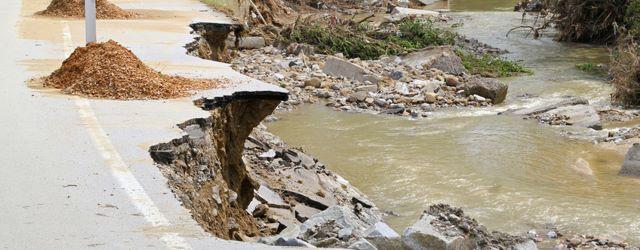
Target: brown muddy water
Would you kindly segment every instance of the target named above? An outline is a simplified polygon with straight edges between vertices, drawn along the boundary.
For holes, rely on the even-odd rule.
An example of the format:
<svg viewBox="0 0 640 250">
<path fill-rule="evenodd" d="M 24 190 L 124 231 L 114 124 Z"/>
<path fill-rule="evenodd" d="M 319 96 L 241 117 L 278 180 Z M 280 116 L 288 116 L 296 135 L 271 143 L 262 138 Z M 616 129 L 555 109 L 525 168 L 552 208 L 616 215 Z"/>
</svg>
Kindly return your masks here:
<svg viewBox="0 0 640 250">
<path fill-rule="evenodd" d="M 640 180 L 616 175 L 624 156 L 582 140 L 574 140 L 561 136 L 560 129 L 543 126 L 521 118 L 495 115 L 498 111 L 548 102 L 565 95 L 577 95 L 587 97 L 594 103 L 607 104 L 611 87 L 601 78 L 575 70 L 575 64 L 581 62 L 607 62 L 608 52 L 605 48 L 573 44 L 560 44 L 547 37 L 534 41 L 521 32 L 505 37 L 506 31 L 520 22 L 520 14 L 511 12 L 490 12 L 501 6 L 512 6 L 512 1 L 452 1 L 451 6 L 464 2 L 469 3 L 458 10 L 475 10 L 450 14 L 467 20 L 459 31 L 489 44 L 512 51 L 507 57 L 518 60 L 535 71 L 534 75 L 502 79 L 511 85 L 506 103 L 495 107 L 484 109 L 453 109 L 433 113 L 430 119 L 415 120 L 399 117 L 337 112 L 319 105 L 306 105 L 293 112 L 278 115 L 280 120 L 267 126 L 291 145 L 303 147 L 370 197 L 381 209 L 394 211 L 400 215 L 385 218 L 398 231 L 416 221 L 423 210 L 430 204 L 441 202 L 463 207 L 468 213 L 490 229 L 522 234 L 532 228 L 545 235 L 545 228 L 556 227 L 563 233 L 581 233 L 626 240 L 637 246 L 640 241 Z M 484 9 L 475 6 L 481 2 Z"/>
</svg>

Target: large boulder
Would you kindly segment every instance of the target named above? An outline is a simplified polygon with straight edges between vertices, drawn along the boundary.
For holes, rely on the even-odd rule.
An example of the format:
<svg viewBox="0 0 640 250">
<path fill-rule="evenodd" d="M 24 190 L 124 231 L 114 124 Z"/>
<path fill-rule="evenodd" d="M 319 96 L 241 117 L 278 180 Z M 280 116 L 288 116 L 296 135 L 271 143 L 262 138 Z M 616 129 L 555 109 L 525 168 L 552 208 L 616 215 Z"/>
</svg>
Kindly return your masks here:
<svg viewBox="0 0 640 250">
<path fill-rule="evenodd" d="M 328 75 L 336 77 L 342 77 L 346 79 L 356 81 L 363 82 L 368 81 L 376 85 L 380 80 L 378 77 L 367 72 L 364 68 L 360 66 L 350 62 L 333 56 L 329 56 L 326 60 L 323 68 L 323 72 Z"/>
<path fill-rule="evenodd" d="M 569 118 L 567 121 L 570 125 L 576 126 L 590 128 L 597 130 L 602 130 L 602 125 L 600 117 L 598 113 L 592 106 L 586 105 L 574 105 L 561 107 L 545 112 L 552 115 L 561 116 L 565 116 Z"/>
<path fill-rule="evenodd" d="M 640 143 L 635 143 L 628 151 L 626 155 L 620 171 L 619 173 L 620 175 L 640 177 Z"/>
<path fill-rule="evenodd" d="M 460 58 L 456 55 L 451 46 L 438 46 L 432 47 L 410 53 L 402 57 L 402 63 L 415 68 L 419 66 L 430 68 L 435 68 L 447 73 L 455 75 L 460 75 L 467 72 Z"/>
<path fill-rule="evenodd" d="M 413 225 L 407 228 L 403 233 L 402 240 L 405 245 L 411 249 L 473 249 L 475 245 L 473 241 L 461 234 L 453 233 L 444 233 L 432 226 L 431 222 L 437 218 L 428 214 L 423 214 L 421 218 Z"/>
<path fill-rule="evenodd" d="M 464 85 L 464 93 L 469 96 L 472 95 L 478 95 L 486 98 L 490 98 L 493 104 L 497 104 L 501 103 L 505 100 L 507 93 L 508 89 L 508 85 L 505 84 L 496 79 L 476 76 L 472 76 Z"/>
</svg>

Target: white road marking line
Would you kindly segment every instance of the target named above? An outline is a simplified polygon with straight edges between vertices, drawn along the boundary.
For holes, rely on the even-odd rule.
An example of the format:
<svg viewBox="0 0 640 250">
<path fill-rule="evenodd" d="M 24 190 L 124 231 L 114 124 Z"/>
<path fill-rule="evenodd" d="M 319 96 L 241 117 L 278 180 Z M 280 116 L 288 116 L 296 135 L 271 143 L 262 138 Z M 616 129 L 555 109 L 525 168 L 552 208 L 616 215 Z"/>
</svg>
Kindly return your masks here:
<svg viewBox="0 0 640 250">
<path fill-rule="evenodd" d="M 119 154 L 109 139 L 104 130 L 101 126 L 88 100 L 87 99 L 74 96 L 74 100 L 79 112 L 80 117 L 83 121 L 95 144 L 110 169 L 113 176 L 125 191 L 134 205 L 143 215 L 143 217 L 155 227 L 162 226 L 170 226 L 170 223 L 151 199 L 137 180 Z M 183 238 L 176 233 L 163 233 L 160 239 L 169 249 L 192 249 Z M 69 24 L 67 21 L 62 21 L 63 25 L 63 42 L 65 58 L 68 58 L 74 49 Z"/>
</svg>

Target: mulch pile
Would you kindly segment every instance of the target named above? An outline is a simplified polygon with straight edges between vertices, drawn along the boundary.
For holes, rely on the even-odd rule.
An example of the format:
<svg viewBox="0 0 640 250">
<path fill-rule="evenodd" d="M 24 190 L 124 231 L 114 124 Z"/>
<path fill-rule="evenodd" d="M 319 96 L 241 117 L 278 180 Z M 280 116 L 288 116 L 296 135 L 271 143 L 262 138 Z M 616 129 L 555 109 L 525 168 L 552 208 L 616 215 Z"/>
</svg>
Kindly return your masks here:
<svg viewBox="0 0 640 250">
<path fill-rule="evenodd" d="M 65 60 L 60 68 L 44 79 L 44 86 L 61 89 L 66 93 L 100 98 L 115 99 L 160 99 L 181 97 L 190 95 L 190 90 L 213 88 L 219 86 L 219 82 L 214 80 L 206 80 L 190 79 L 182 77 L 165 75 L 148 67 L 129 50 L 114 41 L 110 40 L 103 43 L 92 43 L 84 47 L 79 47 Z"/>
<path fill-rule="evenodd" d="M 52 0 L 52 1 L 46 10 L 41 11 L 35 14 L 40 15 L 58 17 L 74 17 L 79 18 L 84 17 L 84 0 Z M 128 19 L 137 17 L 137 14 L 129 11 L 126 11 L 111 3 L 106 0 L 96 0 L 96 14 L 98 19 Z"/>
</svg>

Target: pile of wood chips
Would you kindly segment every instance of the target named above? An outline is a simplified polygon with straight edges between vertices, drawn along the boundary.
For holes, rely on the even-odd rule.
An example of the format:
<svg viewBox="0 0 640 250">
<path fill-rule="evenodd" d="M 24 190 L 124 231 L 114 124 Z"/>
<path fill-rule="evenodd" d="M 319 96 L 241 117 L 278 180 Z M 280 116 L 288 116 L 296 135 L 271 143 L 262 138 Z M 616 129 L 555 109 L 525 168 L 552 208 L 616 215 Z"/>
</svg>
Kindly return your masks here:
<svg viewBox="0 0 640 250">
<path fill-rule="evenodd" d="M 190 95 L 192 90 L 214 88 L 221 85 L 216 80 L 190 79 L 182 77 L 165 75 L 148 67 L 129 50 L 114 41 L 110 40 L 103 43 L 92 43 L 84 47 L 79 47 L 65 60 L 60 68 L 44 79 L 44 86 L 61 89 L 65 93 L 99 98 L 128 100 L 133 99 L 161 99 L 182 97 Z"/>
<path fill-rule="evenodd" d="M 79 18 L 84 17 L 84 0 L 52 0 L 52 1 L 46 10 L 41 11 L 35 14 L 40 15 L 58 17 L 72 17 Z M 137 14 L 129 11 L 126 11 L 111 3 L 106 0 L 96 0 L 96 15 L 98 19 L 129 19 L 137 17 Z"/>
</svg>

